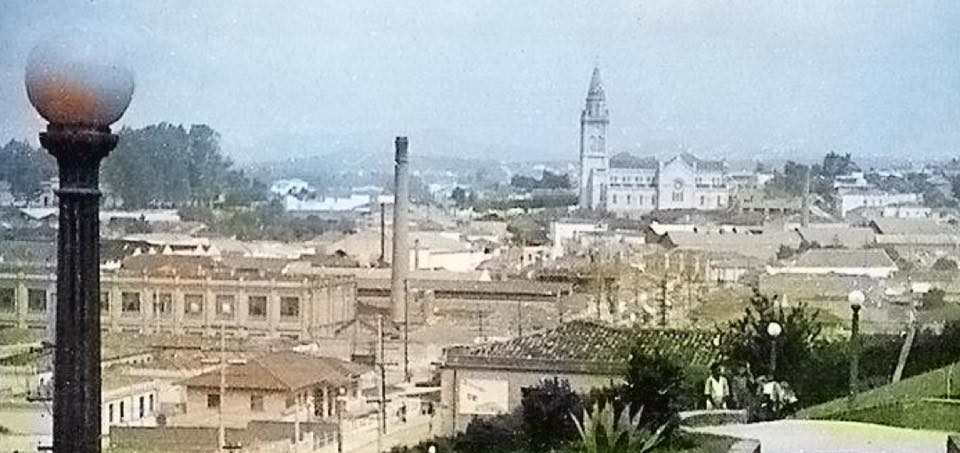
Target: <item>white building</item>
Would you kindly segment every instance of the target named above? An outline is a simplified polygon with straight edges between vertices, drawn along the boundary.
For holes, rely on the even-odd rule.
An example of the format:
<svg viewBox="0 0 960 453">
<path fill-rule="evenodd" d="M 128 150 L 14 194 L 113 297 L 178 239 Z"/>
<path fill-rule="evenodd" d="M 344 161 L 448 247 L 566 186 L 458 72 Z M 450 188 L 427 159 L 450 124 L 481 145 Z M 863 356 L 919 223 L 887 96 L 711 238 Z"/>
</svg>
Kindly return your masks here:
<svg viewBox="0 0 960 453">
<path fill-rule="evenodd" d="M 847 213 L 858 208 L 878 208 L 888 206 L 906 204 L 919 204 L 922 200 L 922 195 L 915 193 L 893 193 L 872 189 L 850 188 L 841 188 L 837 190 L 837 208 L 838 214 L 842 217 L 846 217 Z"/>
<path fill-rule="evenodd" d="M 564 256 L 567 244 L 577 240 L 578 236 L 585 234 L 589 234 L 608 231 L 608 225 L 605 223 L 588 220 L 567 219 L 553 222 L 550 225 L 550 238 L 552 242 L 552 247 L 551 254 L 554 259 Z"/>
<path fill-rule="evenodd" d="M 869 248 L 871 249 L 812 249 L 789 261 L 775 265 L 767 266 L 767 273 L 772 275 L 779 274 L 804 274 L 862 276 L 880 279 L 888 278 L 899 269 L 883 249 Z"/>
<path fill-rule="evenodd" d="M 605 102 L 605 95 L 600 78 L 599 69 L 595 68 L 591 79 L 585 106 L 581 118 L 579 193 L 579 204 L 580 208 L 612 212 L 629 217 L 656 210 L 673 209 L 691 209 L 704 210 L 721 209 L 728 206 L 731 192 L 727 179 L 725 162 L 720 161 L 705 161 L 685 152 L 666 161 L 660 161 L 654 158 L 638 158 L 625 152 L 608 158 L 606 137 L 609 115 Z"/>
</svg>

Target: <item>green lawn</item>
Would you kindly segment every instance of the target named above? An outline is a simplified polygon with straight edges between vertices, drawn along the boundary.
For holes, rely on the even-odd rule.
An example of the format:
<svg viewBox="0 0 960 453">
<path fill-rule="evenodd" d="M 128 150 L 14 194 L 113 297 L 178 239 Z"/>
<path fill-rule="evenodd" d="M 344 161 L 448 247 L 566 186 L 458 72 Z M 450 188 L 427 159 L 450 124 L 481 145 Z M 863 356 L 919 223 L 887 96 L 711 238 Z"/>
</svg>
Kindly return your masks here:
<svg viewBox="0 0 960 453">
<path fill-rule="evenodd" d="M 960 400 L 956 403 L 948 403 L 920 401 L 911 403 L 906 402 L 846 412 L 829 418 L 838 420 L 864 422 L 904 428 L 945 431 L 956 432 L 960 431 Z"/>
<path fill-rule="evenodd" d="M 944 398 L 947 394 L 947 381 L 951 374 L 951 368 L 954 368 L 952 397 L 957 397 L 960 392 L 960 363 L 904 379 L 896 384 L 890 384 L 863 392 L 852 401 L 844 397 L 822 404 L 803 409 L 796 414 L 796 418 L 819 419 L 842 419 L 860 414 L 865 414 L 882 419 L 894 420 L 897 416 L 889 414 L 889 409 L 894 407 L 909 408 L 905 413 L 913 410 L 914 405 L 924 398 Z M 884 411 L 878 408 L 889 408 Z"/>
</svg>

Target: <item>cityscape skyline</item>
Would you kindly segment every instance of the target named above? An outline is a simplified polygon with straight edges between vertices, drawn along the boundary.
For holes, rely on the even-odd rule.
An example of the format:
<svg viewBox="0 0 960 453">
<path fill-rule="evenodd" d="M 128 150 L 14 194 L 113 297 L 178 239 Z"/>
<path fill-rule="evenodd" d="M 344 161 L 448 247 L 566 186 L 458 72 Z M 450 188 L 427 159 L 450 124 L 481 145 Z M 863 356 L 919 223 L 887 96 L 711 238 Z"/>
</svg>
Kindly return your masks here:
<svg viewBox="0 0 960 453">
<path fill-rule="evenodd" d="M 596 8 L 592 2 L 568 2 L 546 8 L 545 4 L 442 5 L 410 11 L 375 5 L 290 3 L 281 8 L 252 4 L 169 2 L 150 6 L 111 1 L 74 3 L 50 1 L 13 5 L 0 21 L 5 57 L 0 63 L 0 96 L 9 107 L 0 114 L 0 137 L 33 140 L 41 125 L 22 92 L 23 66 L 32 44 L 56 34 L 90 32 L 128 55 L 139 89 L 124 123 L 133 127 L 160 122 L 209 124 L 223 134 L 225 152 L 239 161 L 268 160 L 272 156 L 312 156 L 354 148 L 389 147 L 389 136 L 411 135 L 411 152 L 440 155 L 465 149 L 488 156 L 521 160 L 577 158 L 577 119 L 593 66 L 600 65 L 609 95 L 611 151 L 647 154 L 689 149 L 705 158 L 796 157 L 806 161 L 831 150 L 869 157 L 946 157 L 960 146 L 960 89 L 960 39 L 956 39 L 960 5 L 929 1 L 911 5 L 784 1 L 761 5 L 739 1 L 720 6 L 688 2 L 612 2 Z M 529 20 L 549 10 L 554 20 Z"/>
</svg>

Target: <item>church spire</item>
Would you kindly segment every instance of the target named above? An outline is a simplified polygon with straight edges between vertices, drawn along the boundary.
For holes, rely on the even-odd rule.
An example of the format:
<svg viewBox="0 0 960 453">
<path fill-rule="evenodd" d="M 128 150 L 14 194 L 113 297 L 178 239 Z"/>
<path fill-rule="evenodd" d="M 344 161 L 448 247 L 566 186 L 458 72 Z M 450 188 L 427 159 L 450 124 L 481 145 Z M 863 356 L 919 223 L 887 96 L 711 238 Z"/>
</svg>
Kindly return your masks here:
<svg viewBox="0 0 960 453">
<path fill-rule="evenodd" d="M 588 93 L 588 98 L 596 98 L 600 100 L 604 100 L 605 96 L 600 75 L 599 67 L 595 66 L 592 74 L 589 88 Z"/>
</svg>

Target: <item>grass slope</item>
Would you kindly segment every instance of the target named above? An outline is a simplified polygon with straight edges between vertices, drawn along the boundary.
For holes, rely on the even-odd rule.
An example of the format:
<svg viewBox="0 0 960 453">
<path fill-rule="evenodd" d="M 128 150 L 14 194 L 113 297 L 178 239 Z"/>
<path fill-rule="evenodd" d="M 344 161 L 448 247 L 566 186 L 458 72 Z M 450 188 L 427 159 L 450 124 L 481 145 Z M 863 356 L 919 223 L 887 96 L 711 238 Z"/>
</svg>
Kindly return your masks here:
<svg viewBox="0 0 960 453">
<path fill-rule="evenodd" d="M 837 419 L 845 413 L 854 413 L 882 406 L 891 406 L 901 404 L 913 404 L 924 398 L 944 398 L 947 394 L 947 382 L 953 368 L 953 382 L 952 397 L 956 397 L 960 392 L 960 361 L 958 363 L 904 379 L 897 383 L 875 388 L 861 393 L 852 401 L 847 398 L 840 398 L 818 405 L 803 409 L 796 414 L 796 418 L 817 419 Z"/>
</svg>

